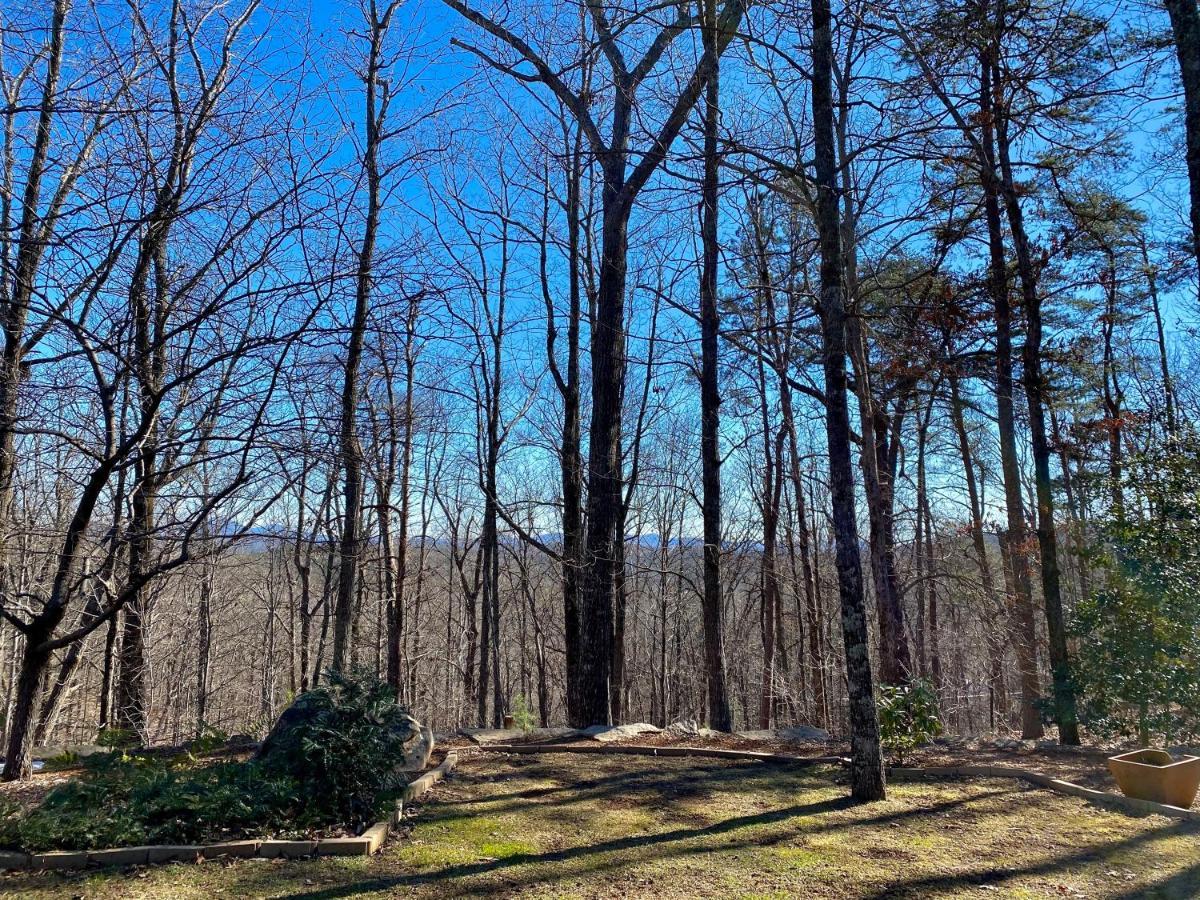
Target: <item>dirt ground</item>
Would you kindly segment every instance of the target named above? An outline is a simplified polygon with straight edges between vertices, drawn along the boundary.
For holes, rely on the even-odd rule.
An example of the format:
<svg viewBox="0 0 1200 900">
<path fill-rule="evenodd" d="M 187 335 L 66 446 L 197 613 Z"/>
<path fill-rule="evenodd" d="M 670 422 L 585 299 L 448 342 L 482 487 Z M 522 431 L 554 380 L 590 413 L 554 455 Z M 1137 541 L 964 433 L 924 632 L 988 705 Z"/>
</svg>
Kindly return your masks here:
<svg viewBox="0 0 1200 900">
<path fill-rule="evenodd" d="M 1052 776 L 1094 789 L 1116 791 L 1116 785 L 1107 768 L 1107 757 L 1122 749 L 1092 747 L 1064 748 L 1047 743 L 1011 741 L 1014 746 L 1001 748 L 988 741 L 955 739 L 932 743 L 909 754 L 901 762 L 906 766 L 941 766 L 964 765 L 1017 767 Z M 666 730 L 613 742 L 610 746 L 631 745 L 674 747 L 682 746 L 779 753 L 801 757 L 834 755 L 849 756 L 849 744 L 754 739 L 731 734 L 709 736 L 682 736 Z M 533 741 L 535 743 L 597 746 L 594 740 L 552 740 Z M 450 746 L 469 749 L 478 746 L 465 737 L 452 741 Z"/>
<path fill-rule="evenodd" d="M 404 832 L 376 857 L 301 861 L 248 860 L 69 875 L 42 874 L 0 877 L 0 892 L 32 898 L 175 898 L 266 897 L 295 898 L 402 897 L 649 898 L 653 900 L 710 897 L 764 900 L 770 898 L 1033 897 L 1180 898 L 1200 895 L 1200 826 L 1157 817 L 1135 818 L 1007 779 L 896 782 L 885 802 L 857 805 L 847 800 L 840 769 L 695 759 L 612 756 L 498 754 L 466 751 L 457 773 L 413 809 Z"/>
</svg>

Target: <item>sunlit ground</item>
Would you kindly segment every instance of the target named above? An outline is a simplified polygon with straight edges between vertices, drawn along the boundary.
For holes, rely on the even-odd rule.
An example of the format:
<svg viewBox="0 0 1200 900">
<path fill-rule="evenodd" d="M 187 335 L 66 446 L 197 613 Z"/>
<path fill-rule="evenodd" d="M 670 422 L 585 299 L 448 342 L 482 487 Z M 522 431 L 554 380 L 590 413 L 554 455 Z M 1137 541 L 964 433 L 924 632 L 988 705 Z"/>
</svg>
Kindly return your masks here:
<svg viewBox="0 0 1200 900">
<path fill-rule="evenodd" d="M 848 803 L 838 770 L 780 768 L 757 763 L 557 755 L 541 757 L 475 757 L 464 761 L 456 777 L 437 788 L 420 810 L 411 833 L 373 858 L 293 862 L 251 860 L 69 876 L 13 876 L 0 880 L 0 891 L 32 897 L 286 898 L 519 896 L 524 897 L 734 898 L 1035 897 L 1192 897 L 1200 895 L 1200 826 L 1157 817 L 1134 818 L 1007 780 L 893 784 L 887 802 L 858 806 Z"/>
</svg>

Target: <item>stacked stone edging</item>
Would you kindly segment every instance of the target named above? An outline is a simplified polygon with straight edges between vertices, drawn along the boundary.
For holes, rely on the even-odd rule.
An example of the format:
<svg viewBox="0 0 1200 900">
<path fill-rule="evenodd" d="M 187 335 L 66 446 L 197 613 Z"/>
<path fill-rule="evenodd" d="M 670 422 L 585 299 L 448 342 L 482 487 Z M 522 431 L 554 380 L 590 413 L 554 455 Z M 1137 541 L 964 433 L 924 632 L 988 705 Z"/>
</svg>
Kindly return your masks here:
<svg viewBox="0 0 1200 900">
<path fill-rule="evenodd" d="M 440 764 L 407 785 L 391 816 L 370 826 L 358 836 L 303 840 L 244 840 L 205 845 L 156 845 L 81 851 L 54 851 L 32 854 L 0 850 L 0 870 L 75 870 L 93 866 L 120 866 L 145 865 L 169 862 L 198 862 L 208 859 L 261 857 L 295 859 L 312 856 L 368 856 L 378 851 L 401 820 L 404 802 L 413 800 L 429 790 L 457 767 L 458 753 L 451 749 Z"/>
</svg>

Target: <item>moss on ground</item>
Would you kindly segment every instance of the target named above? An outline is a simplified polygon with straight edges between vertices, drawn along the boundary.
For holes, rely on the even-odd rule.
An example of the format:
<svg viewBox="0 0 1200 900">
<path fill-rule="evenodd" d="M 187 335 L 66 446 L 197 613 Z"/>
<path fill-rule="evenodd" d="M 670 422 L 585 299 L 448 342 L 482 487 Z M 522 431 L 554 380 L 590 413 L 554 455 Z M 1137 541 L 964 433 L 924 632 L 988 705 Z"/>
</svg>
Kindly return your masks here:
<svg viewBox="0 0 1200 900">
<path fill-rule="evenodd" d="M 792 769 L 755 763 L 556 755 L 543 757 L 472 758 L 423 805 L 409 836 L 373 858 L 288 861 L 243 860 L 228 864 L 176 865 L 131 872 L 10 876 L 0 879 L 0 891 L 29 897 L 162 898 L 287 897 L 302 900 L 392 896 L 439 898 L 479 896 L 545 898 L 637 897 L 642 898 L 732 897 L 744 900 L 982 896 L 1003 898 L 1104 897 L 1126 900 L 1200 895 L 1200 827 L 1156 817 L 1134 818 L 1007 780 L 898 782 L 882 804 L 852 805 L 835 769 Z"/>
</svg>

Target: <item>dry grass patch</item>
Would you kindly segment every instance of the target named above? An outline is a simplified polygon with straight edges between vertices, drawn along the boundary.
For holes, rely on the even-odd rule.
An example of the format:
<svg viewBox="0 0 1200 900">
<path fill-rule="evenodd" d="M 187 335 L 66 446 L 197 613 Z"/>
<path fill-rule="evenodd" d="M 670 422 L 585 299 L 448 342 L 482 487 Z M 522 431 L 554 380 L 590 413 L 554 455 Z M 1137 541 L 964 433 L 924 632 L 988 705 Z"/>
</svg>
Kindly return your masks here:
<svg viewBox="0 0 1200 900">
<path fill-rule="evenodd" d="M 463 761 L 458 774 L 431 794 L 406 837 L 372 859 L 290 862 L 248 861 L 72 877 L 24 876 L 0 880 L 0 888 L 32 897 L 144 898 L 285 897 L 309 900 L 368 897 L 688 898 L 693 897 L 775 898 L 1034 897 L 1183 898 L 1200 894 L 1199 826 L 1157 818 L 1134 818 L 1008 780 L 896 783 L 887 802 L 858 806 L 848 803 L 840 771 L 703 760 L 575 756 L 509 757 L 478 755 Z"/>
</svg>

